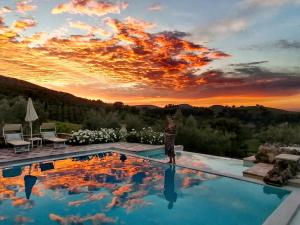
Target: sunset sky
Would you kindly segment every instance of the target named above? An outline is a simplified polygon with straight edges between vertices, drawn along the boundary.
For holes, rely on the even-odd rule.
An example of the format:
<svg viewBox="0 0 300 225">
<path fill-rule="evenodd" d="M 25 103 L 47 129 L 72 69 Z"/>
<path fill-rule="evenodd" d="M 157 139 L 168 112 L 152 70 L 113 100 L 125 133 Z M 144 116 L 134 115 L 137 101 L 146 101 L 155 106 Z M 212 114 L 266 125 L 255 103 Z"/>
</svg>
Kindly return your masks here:
<svg viewBox="0 0 300 225">
<path fill-rule="evenodd" d="M 165 0 L 126 0 L 122 1 L 92 0 L 0 0 L 0 74 L 28 81 L 51 89 L 68 92 L 78 96 L 110 102 L 121 101 L 128 104 L 151 104 L 158 105 L 186 103 L 201 106 L 207 106 L 216 104 L 231 105 L 249 105 L 262 104 L 267 106 L 300 111 L 300 0 L 189 0 L 185 1 Z"/>
</svg>

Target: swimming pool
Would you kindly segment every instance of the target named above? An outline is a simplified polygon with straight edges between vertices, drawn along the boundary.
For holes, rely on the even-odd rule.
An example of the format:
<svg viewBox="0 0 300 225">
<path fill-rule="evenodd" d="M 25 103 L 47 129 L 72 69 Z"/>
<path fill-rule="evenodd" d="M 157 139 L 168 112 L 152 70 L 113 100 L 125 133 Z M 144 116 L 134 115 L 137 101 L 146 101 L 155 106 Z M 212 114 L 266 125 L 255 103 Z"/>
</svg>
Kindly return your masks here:
<svg viewBox="0 0 300 225">
<path fill-rule="evenodd" d="M 243 161 L 239 160 L 221 157 L 214 156 L 189 152 L 180 151 L 176 151 L 176 163 L 180 165 L 191 167 L 203 170 L 215 171 L 223 173 L 230 174 L 238 176 L 242 176 L 242 172 L 248 168 L 243 165 Z M 151 158 L 156 159 L 167 161 L 168 157 L 164 153 L 164 149 L 155 150 L 140 152 L 137 154 L 139 155 Z"/>
<path fill-rule="evenodd" d="M 224 225 L 226 220 L 226 225 L 261 225 L 265 220 L 291 192 L 285 190 L 224 177 L 186 168 L 173 166 L 140 158 L 112 152 L 93 155 L 69 158 L 60 160 L 33 164 L 20 167 L 5 168 L 0 175 L 0 224 L 10 225 L 19 224 L 49 225 L 53 224 L 68 225 L 96 225 L 105 224 L 128 225 L 140 224 L 147 225 L 193 225 L 197 224 L 206 225 Z"/>
</svg>

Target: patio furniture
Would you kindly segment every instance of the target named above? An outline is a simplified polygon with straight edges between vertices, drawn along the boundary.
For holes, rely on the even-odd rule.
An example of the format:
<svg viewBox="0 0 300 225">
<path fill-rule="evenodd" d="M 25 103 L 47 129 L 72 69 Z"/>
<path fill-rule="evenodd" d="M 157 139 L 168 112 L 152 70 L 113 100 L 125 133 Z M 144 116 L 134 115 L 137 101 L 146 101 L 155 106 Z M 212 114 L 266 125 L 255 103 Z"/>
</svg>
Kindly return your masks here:
<svg viewBox="0 0 300 225">
<path fill-rule="evenodd" d="M 65 147 L 65 142 L 67 141 L 66 139 L 58 138 L 57 136 L 55 123 L 42 123 L 42 125 L 40 127 L 40 132 L 43 139 L 43 141 L 47 141 L 53 143 L 54 148 L 58 148 Z"/>
<path fill-rule="evenodd" d="M 37 137 L 34 137 L 30 138 L 27 140 L 31 142 L 31 144 L 32 150 L 35 146 L 38 147 L 42 147 L 42 138 Z"/>
<path fill-rule="evenodd" d="M 13 146 L 15 153 L 25 152 L 30 151 L 30 142 L 24 141 L 22 125 L 20 124 L 5 124 L 3 127 L 3 136 L 6 144 L 11 145 Z"/>
</svg>

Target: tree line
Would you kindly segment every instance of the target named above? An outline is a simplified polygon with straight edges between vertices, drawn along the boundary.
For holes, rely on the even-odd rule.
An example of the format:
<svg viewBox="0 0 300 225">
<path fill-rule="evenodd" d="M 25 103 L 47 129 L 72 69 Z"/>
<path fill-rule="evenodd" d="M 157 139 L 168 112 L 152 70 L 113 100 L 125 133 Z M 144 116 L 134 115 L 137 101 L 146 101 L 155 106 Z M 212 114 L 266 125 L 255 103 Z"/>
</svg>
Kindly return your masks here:
<svg viewBox="0 0 300 225">
<path fill-rule="evenodd" d="M 191 151 L 240 158 L 253 154 L 257 149 L 259 145 L 266 142 L 288 144 L 300 144 L 300 113 L 270 108 L 259 105 L 248 107 L 222 106 L 218 105 L 210 107 L 194 107 L 187 105 L 168 105 L 162 108 L 153 106 L 129 106 L 119 102 L 112 104 L 103 103 L 101 100 L 95 101 L 76 97 L 70 94 L 58 92 L 34 85 L 27 82 L 0 76 L 0 124 L 11 123 L 24 123 L 25 132 L 28 132 L 28 124 L 24 122 L 26 112 L 27 98 L 32 97 L 39 119 L 34 125 L 34 132 L 38 132 L 39 124 L 48 121 L 56 121 L 60 132 L 70 132 L 81 128 L 86 129 L 96 130 L 100 128 L 118 128 L 125 124 L 128 130 L 134 129 L 139 130 L 145 127 L 151 127 L 157 131 L 164 131 L 165 119 L 167 115 L 175 115 L 177 127 L 176 144 L 183 144 L 186 150 Z"/>
</svg>

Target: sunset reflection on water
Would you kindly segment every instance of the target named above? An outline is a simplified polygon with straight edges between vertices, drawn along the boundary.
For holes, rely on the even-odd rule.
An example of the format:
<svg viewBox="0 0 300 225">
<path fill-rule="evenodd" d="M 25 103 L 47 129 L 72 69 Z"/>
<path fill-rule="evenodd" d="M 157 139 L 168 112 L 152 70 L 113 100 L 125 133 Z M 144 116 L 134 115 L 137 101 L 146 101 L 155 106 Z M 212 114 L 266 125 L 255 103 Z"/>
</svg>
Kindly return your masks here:
<svg viewBox="0 0 300 225">
<path fill-rule="evenodd" d="M 135 224 L 141 220 L 145 225 L 156 224 L 194 224 L 200 216 L 202 220 L 208 220 L 219 221 L 218 216 L 211 218 L 209 212 L 220 210 L 220 218 L 223 213 L 229 214 L 229 224 L 235 224 L 235 213 L 244 214 L 250 214 L 245 210 L 255 206 L 256 202 L 248 193 L 257 192 L 258 197 L 263 194 L 265 197 L 263 186 L 236 181 L 189 169 L 177 167 L 116 153 L 107 152 L 95 155 L 75 157 L 66 159 L 3 169 L 0 178 L 0 224 L 41 224 L 46 225 L 50 224 L 71 225 L 120 224 Z M 268 201 L 260 206 L 265 208 L 263 215 L 260 209 L 254 210 L 252 216 L 262 219 L 282 201 L 287 193 L 283 192 L 279 199 L 275 191 L 271 189 L 266 197 Z M 243 187 L 243 192 L 235 192 L 234 187 L 235 183 Z M 183 212 L 180 221 L 177 217 Z M 162 219 L 161 215 L 165 215 Z"/>
</svg>

